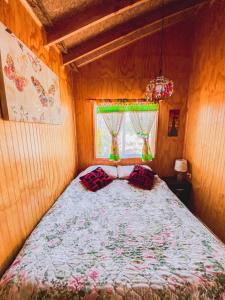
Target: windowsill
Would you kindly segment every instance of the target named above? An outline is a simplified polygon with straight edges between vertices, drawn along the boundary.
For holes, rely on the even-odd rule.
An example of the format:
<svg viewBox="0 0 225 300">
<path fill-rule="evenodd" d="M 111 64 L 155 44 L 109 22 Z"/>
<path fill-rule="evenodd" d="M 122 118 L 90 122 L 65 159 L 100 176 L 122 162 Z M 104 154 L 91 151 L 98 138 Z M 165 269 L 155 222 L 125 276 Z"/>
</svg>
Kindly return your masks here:
<svg viewBox="0 0 225 300">
<path fill-rule="evenodd" d="M 121 157 L 121 160 L 132 159 L 140 159 L 140 155 L 135 156 L 131 155 L 132 156 L 127 156 Z M 108 160 L 108 157 L 96 157 L 96 159 L 103 159 Z"/>
<path fill-rule="evenodd" d="M 115 161 L 111 161 L 107 158 L 95 158 L 92 164 L 100 164 L 115 165 L 119 165 L 123 164 L 121 165 L 137 164 L 141 164 L 143 163 L 140 157 L 136 157 L 131 158 L 123 158 L 119 161 L 113 162 Z"/>
</svg>

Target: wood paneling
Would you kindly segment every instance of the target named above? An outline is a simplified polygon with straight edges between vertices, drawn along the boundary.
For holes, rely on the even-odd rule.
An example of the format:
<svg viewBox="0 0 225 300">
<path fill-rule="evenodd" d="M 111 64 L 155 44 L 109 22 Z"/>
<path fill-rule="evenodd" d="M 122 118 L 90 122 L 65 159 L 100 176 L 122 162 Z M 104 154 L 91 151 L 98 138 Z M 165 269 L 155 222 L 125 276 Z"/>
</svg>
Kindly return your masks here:
<svg viewBox="0 0 225 300">
<path fill-rule="evenodd" d="M 93 109 L 93 102 L 86 100 L 89 98 L 137 98 L 143 97 L 147 83 L 153 77 L 157 76 L 159 65 L 159 47 L 160 35 L 156 34 L 137 42 L 126 48 L 81 68 L 78 74 L 76 72 L 75 83 L 76 112 L 78 147 L 79 169 L 83 169 L 89 165 L 101 162 L 109 163 L 108 160 L 97 160 L 94 156 L 94 132 Z M 182 157 L 185 124 L 186 116 L 186 104 L 188 88 L 191 56 L 192 27 L 192 23 L 185 22 L 167 29 L 166 34 L 165 47 L 166 51 L 165 56 L 165 75 L 175 81 L 175 91 L 173 96 L 167 101 L 160 104 L 160 108 L 157 151 L 156 157 L 153 162 L 153 166 L 158 173 L 165 176 L 173 174 L 173 169 L 174 159 Z M 168 110 L 174 108 L 181 108 L 181 122 L 178 137 L 167 137 L 168 119 Z M 122 161 L 123 164 L 129 162 L 131 161 Z M 133 162 L 139 162 L 139 160 L 133 160 Z"/>
<path fill-rule="evenodd" d="M 76 140 L 73 91 L 73 77 L 69 70 L 63 68 L 61 62 L 61 58 L 57 50 L 50 47 L 48 50 L 43 47 L 42 29 L 36 25 L 19 0 L 8 1 L 0 1 L 0 20 L 8 27 L 54 71 L 59 75 L 60 79 L 62 105 L 65 113 L 65 121 L 63 125 L 38 124 L 22 123 L 5 121 L 0 118 L 0 274 L 14 256 L 34 227 L 39 221 L 42 216 L 50 207 L 54 202 L 56 198 L 63 190 L 73 177 L 76 171 Z"/>
<path fill-rule="evenodd" d="M 75 61 L 76 66 L 85 65 L 85 56 L 87 56 L 86 61 L 89 62 L 99 58 L 120 48 L 124 47 L 132 42 L 136 41 L 159 30 L 160 26 L 160 21 L 164 15 L 165 21 L 165 27 L 178 22 L 193 14 L 206 0 L 193 0 L 185 1 L 187 0 L 180 1 L 180 0 L 171 3 L 165 6 L 164 10 L 160 7 L 157 9 L 150 12 L 148 11 L 140 16 L 126 22 L 113 27 L 109 30 L 93 36 L 84 42 L 76 45 L 70 48 L 67 53 L 63 55 L 63 61 L 65 65 Z M 87 59 L 90 54 L 91 59 Z"/>
<path fill-rule="evenodd" d="M 194 193 L 193 196 L 194 207 L 197 215 L 225 242 L 225 49 L 225 0 L 215 0 L 210 8 L 204 10 L 199 17 L 196 26 L 195 39 L 193 39 L 194 47 L 193 67 L 191 75 L 188 102 L 188 113 L 184 154 L 190 163 Z"/>
<path fill-rule="evenodd" d="M 156 21 L 140 28 L 127 34 L 122 36 L 119 38 L 111 41 L 110 43 L 104 44 L 100 47 L 96 48 L 96 49 L 81 56 L 75 59 L 73 55 L 67 54 L 72 57 L 72 60 L 75 64 L 77 68 L 83 67 L 85 65 L 107 55 L 127 46 L 132 43 L 139 40 L 143 39 L 144 37 L 152 35 L 152 34 L 161 30 L 161 19 Z M 181 22 L 189 18 L 193 18 L 193 15 L 196 10 L 197 6 L 193 6 L 175 14 L 170 15 L 164 19 L 164 28 L 168 27 Z"/>
<path fill-rule="evenodd" d="M 48 27 L 46 28 L 47 32 L 47 44 L 51 44 L 62 41 L 85 28 L 95 25 L 103 21 L 105 21 L 116 16 L 117 15 L 127 11 L 135 9 L 136 7 L 150 0 L 135 0 L 129 1 L 123 0 L 118 2 L 113 1 L 109 1 L 104 0 L 99 2 L 97 6 L 95 2 L 92 6 L 86 8 L 82 11 L 76 10 L 76 15 L 72 13 L 70 17 L 67 16 L 54 23 L 54 26 Z"/>
</svg>

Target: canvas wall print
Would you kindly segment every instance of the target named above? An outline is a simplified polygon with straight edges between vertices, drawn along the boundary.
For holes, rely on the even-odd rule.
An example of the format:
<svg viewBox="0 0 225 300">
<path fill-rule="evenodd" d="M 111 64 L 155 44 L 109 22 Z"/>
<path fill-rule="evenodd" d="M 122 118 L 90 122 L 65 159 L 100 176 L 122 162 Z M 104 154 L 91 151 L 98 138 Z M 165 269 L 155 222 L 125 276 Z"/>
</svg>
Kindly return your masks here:
<svg viewBox="0 0 225 300">
<path fill-rule="evenodd" d="M 30 50 L 19 40 L 0 22 L 0 76 L 1 106 L 4 119 L 15 121 L 32 122 L 58 124 L 62 122 L 61 112 L 60 93 L 59 80 L 56 74 L 52 71 Z"/>
<path fill-rule="evenodd" d="M 173 137 L 174 137 L 178 136 L 179 124 L 180 110 L 178 109 L 174 109 L 169 111 L 169 117 L 168 132 L 168 136 Z"/>
</svg>

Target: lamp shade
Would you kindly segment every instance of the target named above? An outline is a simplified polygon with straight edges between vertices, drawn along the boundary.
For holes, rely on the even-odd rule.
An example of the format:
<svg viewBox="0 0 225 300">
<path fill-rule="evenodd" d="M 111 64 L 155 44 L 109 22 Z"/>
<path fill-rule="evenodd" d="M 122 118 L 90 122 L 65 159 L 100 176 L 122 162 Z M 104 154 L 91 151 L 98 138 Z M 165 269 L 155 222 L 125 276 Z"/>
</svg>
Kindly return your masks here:
<svg viewBox="0 0 225 300">
<path fill-rule="evenodd" d="M 175 168 L 174 166 L 175 171 L 180 172 L 187 172 L 188 168 L 187 167 L 187 160 L 183 159 L 177 159 L 175 162 Z"/>
<path fill-rule="evenodd" d="M 163 76 L 159 76 L 155 79 L 150 81 L 146 88 L 146 94 L 147 100 L 151 100 L 152 101 L 157 102 L 160 100 L 164 100 L 170 97 L 173 93 L 173 81 L 168 79 Z"/>
</svg>

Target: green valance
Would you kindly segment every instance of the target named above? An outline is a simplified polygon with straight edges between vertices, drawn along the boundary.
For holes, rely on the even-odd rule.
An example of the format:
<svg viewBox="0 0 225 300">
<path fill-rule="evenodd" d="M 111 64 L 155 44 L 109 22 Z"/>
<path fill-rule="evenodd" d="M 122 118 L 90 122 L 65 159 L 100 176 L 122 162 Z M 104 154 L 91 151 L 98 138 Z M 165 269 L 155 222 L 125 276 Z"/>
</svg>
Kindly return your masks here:
<svg viewBox="0 0 225 300">
<path fill-rule="evenodd" d="M 103 105 L 97 106 L 97 113 L 105 113 L 116 112 L 120 112 L 139 111 L 158 111 L 158 103 L 151 103 L 147 104 L 139 104 L 121 105 Z"/>
</svg>

